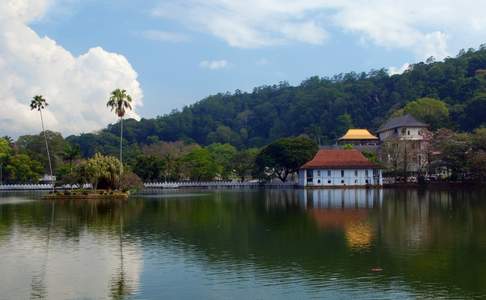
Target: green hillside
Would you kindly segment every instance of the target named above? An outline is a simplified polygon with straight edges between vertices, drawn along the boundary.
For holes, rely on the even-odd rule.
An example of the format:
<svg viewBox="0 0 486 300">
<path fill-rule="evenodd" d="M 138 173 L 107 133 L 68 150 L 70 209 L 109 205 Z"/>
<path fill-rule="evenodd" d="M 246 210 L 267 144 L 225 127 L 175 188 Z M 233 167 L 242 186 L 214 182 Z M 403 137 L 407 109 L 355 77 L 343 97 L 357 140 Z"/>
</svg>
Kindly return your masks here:
<svg viewBox="0 0 486 300">
<path fill-rule="evenodd" d="M 456 58 L 448 58 L 441 62 L 435 62 L 431 59 L 412 65 L 404 74 L 389 76 L 385 69 L 363 73 L 350 73 L 337 75 L 331 78 L 311 77 L 295 87 L 283 82 L 277 85 L 259 87 L 248 93 L 239 91 L 217 94 L 206 98 L 181 110 L 154 119 L 130 120 L 126 121 L 125 137 L 127 145 L 147 145 L 162 141 L 186 141 L 206 145 L 214 143 L 229 143 L 239 148 L 260 147 L 278 138 L 306 134 L 322 144 L 331 143 L 347 129 L 352 126 L 376 130 L 382 122 L 394 112 L 404 107 L 407 103 L 423 97 L 437 98 L 446 103 L 449 115 L 443 126 L 460 131 L 469 131 L 486 124 L 486 47 L 482 47 L 478 50 L 461 51 Z M 117 143 L 118 125 L 111 125 L 101 132 L 68 137 L 69 142 L 80 145 L 84 156 L 91 156 L 97 151 L 108 153 L 117 153 Z"/>
</svg>

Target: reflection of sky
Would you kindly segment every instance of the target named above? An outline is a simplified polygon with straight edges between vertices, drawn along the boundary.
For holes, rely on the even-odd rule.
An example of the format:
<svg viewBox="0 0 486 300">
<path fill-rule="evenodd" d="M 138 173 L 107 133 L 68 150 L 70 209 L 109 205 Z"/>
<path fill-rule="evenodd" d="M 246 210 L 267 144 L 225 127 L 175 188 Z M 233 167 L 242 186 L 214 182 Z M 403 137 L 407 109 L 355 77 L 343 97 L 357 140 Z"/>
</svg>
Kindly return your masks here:
<svg viewBox="0 0 486 300">
<path fill-rule="evenodd" d="M 18 193 L 12 193 L 0 192 L 0 205 L 14 204 L 18 204 L 23 203 L 35 201 L 35 197 L 40 197 L 40 194 Z"/>
<path fill-rule="evenodd" d="M 362 278 L 347 279 L 338 273 L 333 274 L 325 271 L 319 276 L 314 275 L 310 276 L 297 265 L 291 265 L 280 268 L 261 265 L 251 260 L 233 261 L 224 257 L 217 260 L 211 260 L 206 257 L 195 248 L 188 248 L 188 246 L 169 242 L 168 244 L 145 248 L 144 272 L 142 274 L 143 289 L 137 294 L 137 298 L 144 299 L 152 298 L 156 295 L 162 295 L 168 299 L 349 299 L 353 298 L 366 299 L 411 299 L 415 293 L 405 282 L 395 280 L 370 286 L 370 281 L 378 279 L 382 275 L 370 273 Z M 442 292 L 437 291 L 437 295 Z"/>
<path fill-rule="evenodd" d="M 71 239 L 52 233 L 48 245 L 46 232 L 28 230 L 15 226 L 10 233 L 9 238 L 0 242 L 0 261 L 2 276 L 0 276 L 0 285 L 2 292 L 0 299 L 27 299 L 31 298 L 68 299 L 79 298 L 81 294 L 85 299 L 105 299 L 114 293 L 112 289 L 121 276 L 124 280 L 124 292 L 135 292 L 139 285 L 139 277 L 142 270 L 142 256 L 139 247 L 135 244 L 126 241 L 122 242 L 123 256 L 123 272 L 121 272 L 120 245 L 117 234 L 101 233 L 93 234 L 87 231 L 82 232 L 79 237 Z"/>
<path fill-rule="evenodd" d="M 47 242 L 48 227 L 40 216 L 47 212 L 37 203 L 18 204 L 32 209 L 13 209 L 0 205 L 0 218 L 6 215 L 3 230 L 0 226 L 0 299 L 26 299 L 37 296 L 47 296 L 51 299 L 105 299 L 118 293 L 137 299 L 236 299 L 366 298 L 371 299 L 422 298 L 447 297 L 457 288 L 457 295 L 466 295 L 469 286 L 462 282 L 455 287 L 452 281 L 463 275 L 475 283 L 474 274 L 479 274 L 472 261 L 483 256 L 474 254 L 456 274 L 450 273 L 451 269 L 442 262 L 455 263 L 455 259 L 445 259 L 442 254 L 461 255 L 454 247 L 472 246 L 469 242 L 457 243 L 471 238 L 461 234 L 461 239 L 446 238 L 443 232 L 434 236 L 442 243 L 431 248 L 414 249 L 410 243 L 409 232 L 416 232 L 415 224 L 431 226 L 430 220 L 443 231 L 459 230 L 458 223 L 451 223 L 448 206 L 445 215 L 438 214 L 430 199 L 417 198 L 419 195 L 404 195 L 402 200 L 385 191 L 383 200 L 382 190 L 278 190 L 244 193 L 234 191 L 225 193 L 206 191 L 204 199 L 198 196 L 169 199 L 135 199 L 114 213 L 113 207 L 103 205 L 97 212 L 104 217 L 84 219 L 87 210 L 67 210 L 53 219 L 63 225 L 51 227 L 49 246 Z M 125 236 L 123 240 L 123 270 L 121 266 L 117 221 L 118 216 L 125 216 Z M 434 274 L 433 270 L 442 270 L 446 277 L 428 278 Z M 27 213 L 37 216 L 34 222 L 23 220 Z M 383 267 L 383 272 L 371 272 L 372 267 Z M 422 269 L 416 266 L 426 260 L 427 264 Z M 118 290 L 118 282 L 124 282 L 123 290 Z M 472 273 L 463 273 L 471 265 Z"/>
</svg>

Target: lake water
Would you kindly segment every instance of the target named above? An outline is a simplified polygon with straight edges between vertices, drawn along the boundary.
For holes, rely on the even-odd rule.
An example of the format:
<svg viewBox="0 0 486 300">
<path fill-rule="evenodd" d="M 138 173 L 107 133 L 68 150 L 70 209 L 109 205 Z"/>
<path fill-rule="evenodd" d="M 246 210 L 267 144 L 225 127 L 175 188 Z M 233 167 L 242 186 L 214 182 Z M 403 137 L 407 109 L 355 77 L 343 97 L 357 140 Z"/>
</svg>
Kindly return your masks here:
<svg viewBox="0 0 486 300">
<path fill-rule="evenodd" d="M 479 191 L 464 190 L 440 191 L 355 189 L 351 190 L 310 190 L 178 191 L 134 197 L 125 202 L 53 202 L 41 200 L 39 194 L 0 193 L 0 299 L 301 299 L 316 298 L 347 299 L 486 298 L 486 194 Z"/>
</svg>

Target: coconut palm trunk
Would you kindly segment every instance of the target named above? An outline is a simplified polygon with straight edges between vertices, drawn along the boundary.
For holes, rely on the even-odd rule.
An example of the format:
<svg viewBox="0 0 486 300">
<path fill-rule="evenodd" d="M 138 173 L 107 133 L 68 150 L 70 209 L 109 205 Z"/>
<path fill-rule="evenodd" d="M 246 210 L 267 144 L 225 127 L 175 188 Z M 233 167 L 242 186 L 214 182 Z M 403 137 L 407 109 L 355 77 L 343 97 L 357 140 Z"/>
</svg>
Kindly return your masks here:
<svg viewBox="0 0 486 300">
<path fill-rule="evenodd" d="M 120 162 L 121 166 L 120 171 L 120 179 L 123 173 L 123 117 L 121 117 L 120 120 Z"/>
<path fill-rule="evenodd" d="M 120 179 L 123 174 L 123 118 L 127 111 L 132 109 L 131 104 L 132 100 L 131 96 L 127 94 L 126 90 L 116 89 L 110 95 L 109 101 L 107 102 L 107 106 L 111 108 L 120 119 L 120 162 L 121 166 L 120 171 Z"/>
<path fill-rule="evenodd" d="M 42 110 L 46 108 L 48 105 L 47 101 L 40 95 L 35 95 L 37 96 L 34 96 L 30 104 L 31 111 L 32 110 L 38 110 L 40 114 L 42 129 L 44 135 L 46 147 L 46 152 L 47 152 L 49 168 L 51 179 L 52 181 L 53 177 L 53 174 L 52 163 L 48 144 L 47 133 L 45 129 L 43 117 Z M 52 185 L 54 191 L 54 181 Z"/>
<path fill-rule="evenodd" d="M 52 165 L 49 148 L 48 143 L 47 135 L 44 124 L 42 110 L 39 110 L 40 114 L 42 129 L 44 135 L 46 148 L 48 159 L 49 168 L 51 179 L 52 181 L 53 177 L 53 172 Z"/>
</svg>

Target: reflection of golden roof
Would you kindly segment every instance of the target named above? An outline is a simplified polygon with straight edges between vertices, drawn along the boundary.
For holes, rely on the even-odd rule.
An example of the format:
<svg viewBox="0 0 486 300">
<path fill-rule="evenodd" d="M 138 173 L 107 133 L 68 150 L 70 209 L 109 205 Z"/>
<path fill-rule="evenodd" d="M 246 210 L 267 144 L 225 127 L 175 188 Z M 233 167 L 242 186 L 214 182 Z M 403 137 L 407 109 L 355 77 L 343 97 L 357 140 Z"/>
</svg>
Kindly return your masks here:
<svg viewBox="0 0 486 300">
<path fill-rule="evenodd" d="M 353 248 L 366 248 L 370 246 L 373 236 L 373 230 L 371 224 L 367 221 L 368 217 L 368 209 L 347 209 L 343 210 L 339 209 L 310 209 L 309 213 L 316 222 L 319 228 L 324 229 L 340 228 L 343 229 L 348 245 Z"/>
<path fill-rule="evenodd" d="M 344 136 L 343 136 L 338 140 L 378 140 L 378 138 L 370 133 L 367 129 L 349 129 Z"/>
<path fill-rule="evenodd" d="M 366 222 L 358 222 L 356 223 L 350 223 L 345 226 L 345 235 L 349 246 L 353 248 L 366 248 L 370 246 L 373 234 L 372 232 L 372 228 L 370 224 Z"/>
<path fill-rule="evenodd" d="M 353 223 L 361 222 L 367 219 L 368 213 L 367 209 L 344 209 L 346 210 L 338 209 L 310 209 L 309 212 L 312 217 L 316 222 L 320 228 L 330 228 L 334 227 L 336 228 L 340 227 L 343 228 L 346 224 Z"/>
</svg>

